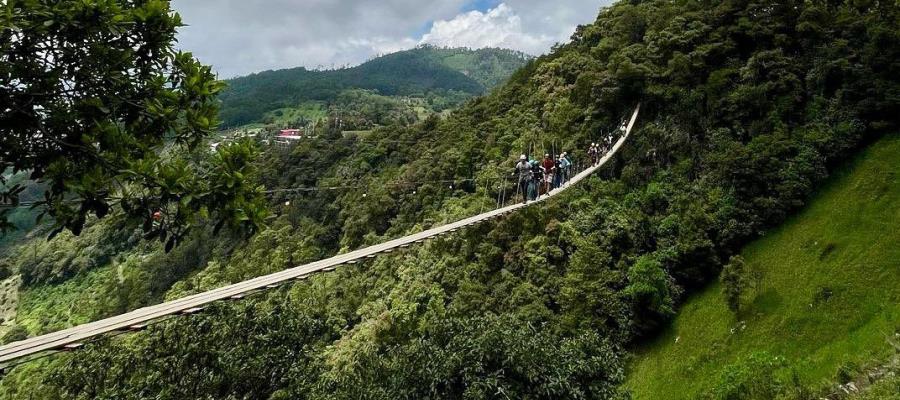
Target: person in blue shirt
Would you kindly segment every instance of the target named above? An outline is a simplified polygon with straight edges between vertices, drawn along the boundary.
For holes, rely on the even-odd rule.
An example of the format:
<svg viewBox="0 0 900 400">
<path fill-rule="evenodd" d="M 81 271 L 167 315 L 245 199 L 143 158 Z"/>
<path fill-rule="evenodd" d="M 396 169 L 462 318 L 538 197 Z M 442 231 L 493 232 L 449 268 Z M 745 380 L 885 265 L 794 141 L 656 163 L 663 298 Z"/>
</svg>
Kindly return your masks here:
<svg viewBox="0 0 900 400">
<path fill-rule="evenodd" d="M 561 177 L 560 181 L 560 185 L 565 184 L 570 178 L 570 173 L 572 164 L 568 157 L 567 152 L 563 152 L 560 157 L 560 173 Z"/>
</svg>

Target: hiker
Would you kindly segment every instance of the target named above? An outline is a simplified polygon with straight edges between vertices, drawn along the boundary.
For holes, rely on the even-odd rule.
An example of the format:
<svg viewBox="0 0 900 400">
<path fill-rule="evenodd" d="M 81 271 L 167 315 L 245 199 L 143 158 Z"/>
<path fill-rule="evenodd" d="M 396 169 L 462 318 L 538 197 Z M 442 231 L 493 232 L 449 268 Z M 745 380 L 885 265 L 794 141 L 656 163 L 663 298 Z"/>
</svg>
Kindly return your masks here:
<svg viewBox="0 0 900 400">
<path fill-rule="evenodd" d="M 599 149 L 597 144 L 596 143 L 592 143 L 588 151 L 588 155 L 591 161 L 591 165 L 593 166 L 597 165 L 599 156 Z"/>
<path fill-rule="evenodd" d="M 570 173 L 572 165 L 571 161 L 568 158 L 567 152 L 563 152 L 560 158 L 561 164 L 560 172 L 561 177 L 560 181 L 562 185 L 568 182 L 570 178 Z"/>
<path fill-rule="evenodd" d="M 538 196 L 538 185 L 534 179 L 534 173 L 537 163 L 535 160 L 529 160 L 528 162 L 531 168 L 531 175 L 528 180 L 528 200 L 531 201 L 535 200 Z"/>
<path fill-rule="evenodd" d="M 541 164 L 536 160 L 531 160 L 532 170 L 532 175 L 531 184 L 533 188 L 533 193 L 532 200 L 536 200 L 541 194 L 541 183 L 543 179 L 544 174 L 544 170 Z"/>
<path fill-rule="evenodd" d="M 528 162 L 526 155 L 521 155 L 519 161 L 516 165 L 514 175 L 518 175 L 518 190 L 522 193 L 523 203 L 527 203 L 528 199 L 528 185 L 531 178 L 531 166 Z"/>
<path fill-rule="evenodd" d="M 544 169 L 544 183 L 546 186 L 546 191 L 548 194 L 551 190 L 552 181 L 555 170 L 555 163 L 549 154 L 545 154 L 542 166 Z"/>
<path fill-rule="evenodd" d="M 563 180 L 562 182 L 563 176 L 563 160 L 562 155 L 557 155 L 554 164 L 554 172 L 553 181 L 552 185 L 553 189 L 557 189 L 562 186 Z"/>
</svg>

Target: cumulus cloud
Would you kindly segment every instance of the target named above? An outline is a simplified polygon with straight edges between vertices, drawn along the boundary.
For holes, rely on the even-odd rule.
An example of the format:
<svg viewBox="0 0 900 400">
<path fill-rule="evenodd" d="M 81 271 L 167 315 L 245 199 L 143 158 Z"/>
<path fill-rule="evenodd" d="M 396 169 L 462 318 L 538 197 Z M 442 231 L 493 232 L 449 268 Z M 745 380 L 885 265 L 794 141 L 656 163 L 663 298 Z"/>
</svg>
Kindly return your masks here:
<svg viewBox="0 0 900 400">
<path fill-rule="evenodd" d="M 538 54 L 544 51 L 554 42 L 555 38 L 547 35 L 534 35 L 524 30 L 521 19 L 512 8 L 502 2 L 499 6 L 486 12 L 473 11 L 459 15 L 450 20 L 434 22 L 431 31 L 423 36 L 419 43 L 450 47 L 465 47 L 476 48 L 493 47 L 512 48 L 533 54 Z"/>
<path fill-rule="evenodd" d="M 420 42 L 444 46 L 456 46 L 477 48 L 484 47 L 501 47 L 515 49 L 538 56 L 548 51 L 554 44 L 567 41 L 578 25 L 594 22 L 600 8 L 612 4 L 611 0 L 506 0 L 487 10 L 462 13 L 449 20 L 435 21 L 430 32 L 424 35 Z"/>
<path fill-rule="evenodd" d="M 556 42 L 565 41 L 577 25 L 592 22 L 601 6 L 611 0 L 505 0 L 501 2 L 478 0 L 432 0 L 426 3 L 419 0 L 225 0 L 173 0 L 173 7 L 188 25 L 179 31 L 179 47 L 192 52 L 203 61 L 213 65 L 223 79 L 264 70 L 304 66 L 310 68 L 328 68 L 358 64 L 375 56 L 410 48 L 423 43 L 454 47 L 507 47 L 533 54 L 545 53 Z M 473 11 L 459 12 L 481 4 L 497 4 Z"/>
</svg>

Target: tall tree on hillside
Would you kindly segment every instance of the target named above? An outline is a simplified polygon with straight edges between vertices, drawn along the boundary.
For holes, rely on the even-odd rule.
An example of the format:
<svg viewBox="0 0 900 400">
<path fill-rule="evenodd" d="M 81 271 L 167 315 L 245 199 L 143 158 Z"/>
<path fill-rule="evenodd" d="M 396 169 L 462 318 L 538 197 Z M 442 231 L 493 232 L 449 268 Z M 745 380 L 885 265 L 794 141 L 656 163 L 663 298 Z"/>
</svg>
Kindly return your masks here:
<svg viewBox="0 0 900 400">
<path fill-rule="evenodd" d="M 747 287 L 748 281 L 746 275 L 746 271 L 744 259 L 740 255 L 732 256 L 728 263 L 723 268 L 720 279 L 722 283 L 722 292 L 725 298 L 728 309 L 738 316 L 741 306 L 741 299 Z"/>
<path fill-rule="evenodd" d="M 105 217 L 116 203 L 134 224 L 143 224 L 146 233 L 164 240 L 170 248 L 191 226 L 208 217 L 233 226 L 254 227 L 263 216 L 259 190 L 245 182 L 254 150 L 247 144 L 227 146 L 210 155 L 195 151 L 217 125 L 217 95 L 223 87 L 211 70 L 187 53 L 174 51 L 176 29 L 182 25 L 179 15 L 172 11 L 168 0 L 87 0 L 81 1 L 9 0 L 0 5 L 0 153 L 0 173 L 27 171 L 33 181 L 46 187 L 45 198 L 36 205 L 57 221 L 56 233 L 67 228 L 78 235 L 90 215 Z M 8 187 L 0 180 L 0 204 L 17 206 L 20 185 Z M 9 230 L 8 209 L 0 212 L 0 227 Z"/>
</svg>

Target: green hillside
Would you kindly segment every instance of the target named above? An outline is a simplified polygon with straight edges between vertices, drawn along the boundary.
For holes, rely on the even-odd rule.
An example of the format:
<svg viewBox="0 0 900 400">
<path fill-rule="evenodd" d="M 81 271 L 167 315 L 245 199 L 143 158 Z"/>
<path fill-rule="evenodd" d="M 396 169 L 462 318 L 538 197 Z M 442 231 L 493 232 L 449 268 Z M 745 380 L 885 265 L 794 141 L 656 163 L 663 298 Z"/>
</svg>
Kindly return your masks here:
<svg viewBox="0 0 900 400">
<path fill-rule="evenodd" d="M 900 332 L 900 168 L 900 136 L 893 135 L 872 145 L 851 163 L 843 168 L 818 191 L 810 205 L 786 223 L 748 246 L 741 252 L 749 269 L 760 276 L 758 284 L 743 297 L 744 304 L 737 319 L 727 308 L 719 284 L 712 285 L 689 300 L 671 326 L 654 341 L 637 349 L 627 384 L 636 399 L 689 399 L 709 395 L 713 398 L 768 398 L 761 387 L 769 386 L 773 393 L 796 393 L 799 386 L 818 388 L 838 378 L 839 369 L 854 375 L 855 368 L 883 359 L 894 351 L 886 340 Z M 756 363 L 776 360 L 769 372 Z M 747 393 L 753 385 L 757 385 L 755 397 Z M 747 397 L 732 397 L 742 390 Z M 789 380 L 796 375 L 798 385 Z"/>
<path fill-rule="evenodd" d="M 345 90 L 358 89 L 370 90 L 383 96 L 445 97 L 466 99 L 481 94 L 503 82 L 516 70 L 524 65 L 531 57 L 519 52 L 501 49 L 450 49 L 422 46 L 414 49 L 381 56 L 355 67 L 335 70 L 320 71 L 297 68 L 263 72 L 228 80 L 228 87 L 220 96 L 222 101 L 221 116 L 225 127 L 232 127 L 261 121 L 268 112 L 280 109 L 302 106 L 310 102 L 334 103 Z M 458 99 L 453 104 L 460 104 Z"/>
</svg>

